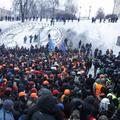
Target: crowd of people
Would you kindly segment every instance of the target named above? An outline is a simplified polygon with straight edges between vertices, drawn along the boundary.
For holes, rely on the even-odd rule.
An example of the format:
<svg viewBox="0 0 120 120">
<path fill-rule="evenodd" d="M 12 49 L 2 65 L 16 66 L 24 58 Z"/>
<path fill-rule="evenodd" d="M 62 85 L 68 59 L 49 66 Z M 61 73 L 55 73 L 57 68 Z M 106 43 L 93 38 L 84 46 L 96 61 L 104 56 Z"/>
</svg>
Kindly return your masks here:
<svg viewBox="0 0 120 120">
<path fill-rule="evenodd" d="M 27 42 L 31 43 L 36 42 L 38 42 L 38 39 L 39 35 L 35 35 L 37 34 L 33 35 L 27 36 L 25 34 L 24 39 L 24 44 L 28 43 Z"/>
<path fill-rule="evenodd" d="M 17 48 L 5 48 L 4 44 L 0 48 L 0 120 L 120 120 L 120 53 L 115 57 L 113 50 L 107 50 L 104 55 L 101 50 L 97 49 L 94 51 L 92 51 L 92 43 L 83 44 L 80 40 L 78 49 L 69 49 L 65 52 L 58 50 L 51 52 L 48 51 L 47 47 L 39 47 L 41 48 L 31 46 L 30 49 L 15 47 Z M 94 75 L 89 74 L 92 66 L 94 66 Z"/>
</svg>

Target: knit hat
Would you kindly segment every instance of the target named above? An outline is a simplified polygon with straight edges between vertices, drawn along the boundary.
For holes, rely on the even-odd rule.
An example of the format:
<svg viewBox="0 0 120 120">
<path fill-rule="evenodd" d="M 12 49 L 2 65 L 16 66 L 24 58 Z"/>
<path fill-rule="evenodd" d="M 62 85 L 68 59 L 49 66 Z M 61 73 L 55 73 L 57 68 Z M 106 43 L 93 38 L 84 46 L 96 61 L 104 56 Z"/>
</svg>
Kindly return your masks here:
<svg viewBox="0 0 120 120">
<path fill-rule="evenodd" d="M 57 105 L 58 109 L 63 110 L 64 110 L 64 105 L 62 103 L 58 103 Z"/>
<path fill-rule="evenodd" d="M 18 89 L 16 85 L 13 85 L 13 89 L 12 87 L 13 91 L 17 91 Z"/>
<path fill-rule="evenodd" d="M 26 95 L 26 94 L 23 90 L 22 92 L 19 92 L 19 97 L 27 96 Z"/>
<path fill-rule="evenodd" d="M 32 88 L 31 91 L 31 93 L 37 93 L 37 89 L 36 88 Z"/>
<path fill-rule="evenodd" d="M 34 85 L 35 83 L 33 81 L 29 81 L 29 85 Z"/>
<path fill-rule="evenodd" d="M 12 108 L 12 107 L 14 104 L 12 100 L 8 99 L 6 99 L 3 103 L 3 108 L 7 110 L 13 109 Z"/>
<path fill-rule="evenodd" d="M 57 90 L 53 90 L 52 94 L 55 95 L 59 94 L 60 92 L 56 89 Z"/>
<path fill-rule="evenodd" d="M 102 111 L 104 110 L 105 111 L 109 110 L 108 109 L 108 105 L 110 104 L 110 100 L 107 98 L 103 98 L 100 103 L 100 107 L 99 110 Z"/>
<path fill-rule="evenodd" d="M 54 75 L 52 74 L 50 74 L 50 78 L 54 78 Z"/>
<path fill-rule="evenodd" d="M 71 93 L 69 89 L 65 89 L 64 91 L 64 95 L 70 95 L 70 93 Z"/>
<path fill-rule="evenodd" d="M 62 78 L 62 74 L 58 74 L 57 76 L 58 78 Z"/>
<path fill-rule="evenodd" d="M 8 87 L 7 87 L 5 91 L 8 92 L 12 92 L 12 88 Z"/>
<path fill-rule="evenodd" d="M 90 116 L 88 120 L 97 120 L 95 117 L 91 116 Z"/>
<path fill-rule="evenodd" d="M 48 75 L 46 74 L 43 76 L 47 79 L 48 79 Z"/>
<path fill-rule="evenodd" d="M 49 95 L 53 95 L 52 94 L 50 90 L 46 88 L 42 88 L 41 90 L 40 88 L 39 95 L 40 96 Z"/>
</svg>

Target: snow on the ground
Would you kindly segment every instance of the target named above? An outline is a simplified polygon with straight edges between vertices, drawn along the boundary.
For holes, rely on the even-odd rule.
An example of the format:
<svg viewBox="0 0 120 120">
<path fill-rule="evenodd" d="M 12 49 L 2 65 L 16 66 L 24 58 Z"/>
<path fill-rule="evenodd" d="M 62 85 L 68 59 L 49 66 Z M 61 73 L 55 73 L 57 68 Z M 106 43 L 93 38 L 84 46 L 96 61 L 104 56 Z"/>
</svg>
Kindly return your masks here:
<svg viewBox="0 0 120 120">
<path fill-rule="evenodd" d="M 12 29 L 15 25 L 19 23 L 20 22 L 10 22 L 4 21 L 0 21 L 0 27 L 2 30 L 2 32 L 6 32 L 8 29 Z"/>
<path fill-rule="evenodd" d="M 106 49 L 113 49 L 113 50 L 116 55 L 120 51 L 120 47 L 118 46 L 116 46 L 117 37 L 120 36 L 120 30 L 119 32 L 120 25 L 120 21 L 117 22 L 119 23 L 100 23 L 96 22 L 95 24 L 92 24 L 91 21 L 87 20 L 80 21 L 79 24 L 77 21 L 71 22 L 66 22 L 65 26 L 64 24 L 63 26 L 63 22 L 56 22 L 54 27 L 52 26 L 50 26 L 50 21 L 46 22 L 45 20 L 41 22 L 39 21 L 34 21 L 22 23 L 14 22 L 15 23 L 9 22 L 0 22 L 0 27 L 5 30 L 7 30 L 1 35 L 0 39 L 0 43 L 3 44 L 3 43 L 8 47 L 14 47 L 17 45 L 27 47 L 27 48 L 31 46 L 30 42 L 29 41 L 30 38 L 28 37 L 31 35 L 39 34 L 39 37 L 40 41 L 36 42 L 32 42 L 32 45 L 46 45 L 48 41 L 47 37 L 50 32 L 52 39 L 54 39 L 56 44 L 59 44 L 66 36 L 68 39 L 68 40 L 73 42 L 73 46 L 74 48 L 78 47 L 78 43 L 80 39 L 84 44 L 92 42 L 94 50 L 96 48 L 98 48 L 104 51 L 105 53 Z M 26 35 L 28 39 L 26 44 L 24 44 L 24 36 Z M 6 28 L 8 27 L 8 31 Z"/>
</svg>

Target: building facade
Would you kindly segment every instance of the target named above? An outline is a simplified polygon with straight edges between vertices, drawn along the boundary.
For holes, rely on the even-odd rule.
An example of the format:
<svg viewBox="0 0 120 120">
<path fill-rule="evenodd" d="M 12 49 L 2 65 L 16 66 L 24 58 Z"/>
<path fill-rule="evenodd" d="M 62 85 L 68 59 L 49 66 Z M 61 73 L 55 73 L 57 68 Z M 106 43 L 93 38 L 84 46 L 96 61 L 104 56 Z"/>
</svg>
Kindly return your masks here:
<svg viewBox="0 0 120 120">
<path fill-rule="evenodd" d="M 118 15 L 120 18 L 120 0 L 114 0 L 114 4 L 113 13 Z"/>
<path fill-rule="evenodd" d="M 6 16 L 11 16 L 11 11 L 1 8 L 0 9 L 0 18 L 3 17 L 4 18 Z"/>
</svg>

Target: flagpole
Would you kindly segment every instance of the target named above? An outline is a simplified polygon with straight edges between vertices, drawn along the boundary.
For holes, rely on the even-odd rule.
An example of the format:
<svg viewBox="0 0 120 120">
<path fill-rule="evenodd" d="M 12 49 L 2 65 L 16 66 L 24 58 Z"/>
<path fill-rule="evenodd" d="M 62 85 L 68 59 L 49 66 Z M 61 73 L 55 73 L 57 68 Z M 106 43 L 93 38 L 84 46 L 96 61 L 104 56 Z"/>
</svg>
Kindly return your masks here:
<svg viewBox="0 0 120 120">
<path fill-rule="evenodd" d="M 41 46 L 40 36 L 40 32 L 41 32 L 39 29 L 39 34 L 38 43 L 39 49 Z"/>
</svg>

